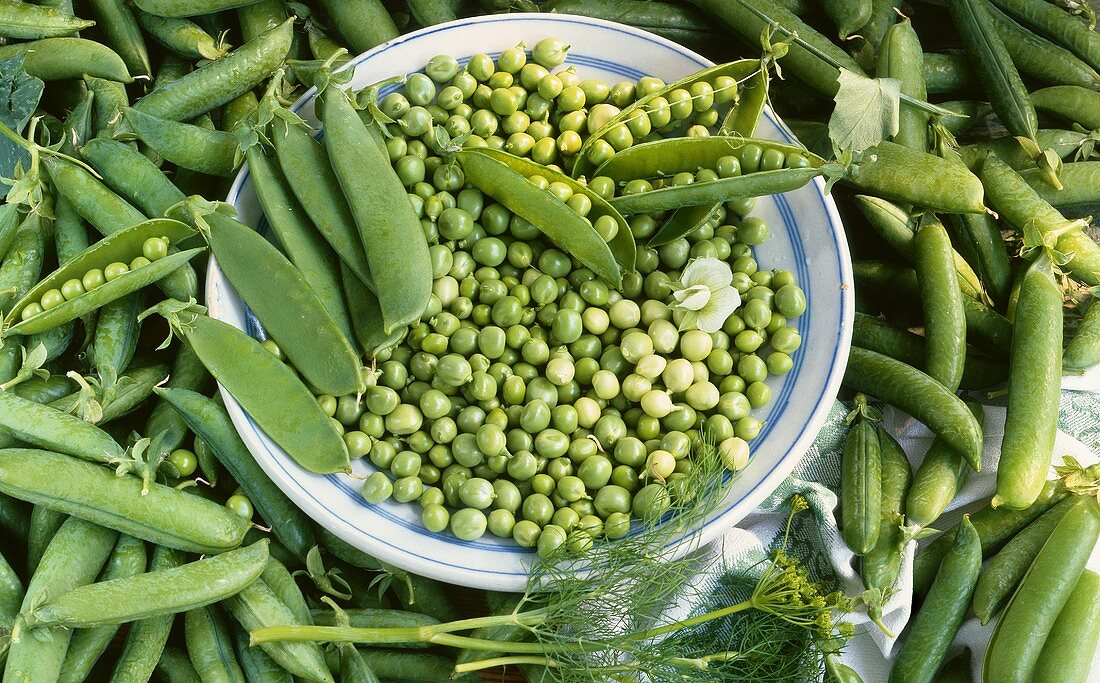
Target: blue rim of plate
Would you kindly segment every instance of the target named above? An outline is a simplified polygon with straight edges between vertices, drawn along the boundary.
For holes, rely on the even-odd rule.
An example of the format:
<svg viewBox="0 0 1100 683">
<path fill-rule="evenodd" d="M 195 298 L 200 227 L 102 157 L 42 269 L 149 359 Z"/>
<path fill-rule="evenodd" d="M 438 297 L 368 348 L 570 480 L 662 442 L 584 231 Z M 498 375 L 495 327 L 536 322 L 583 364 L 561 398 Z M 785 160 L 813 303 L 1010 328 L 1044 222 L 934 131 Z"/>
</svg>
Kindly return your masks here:
<svg viewBox="0 0 1100 683">
<path fill-rule="evenodd" d="M 781 467 L 785 478 L 806 450 L 802 445 L 808 437 L 815 436 L 828 411 L 827 400 L 836 396 L 848 353 L 854 309 L 854 301 L 851 288 L 841 286 L 841 314 L 837 329 L 837 358 L 814 402 L 817 407 L 801 428 L 788 451 L 776 459 L 755 487 L 735 500 L 724 500 L 720 506 L 725 510 L 712 516 L 699 526 L 670 542 L 668 546 L 683 546 L 697 539 L 711 540 L 722 531 L 735 525 L 726 521 L 734 509 L 752 498 L 757 505 L 775 489 L 769 485 Z M 278 467 L 288 481 L 294 481 L 299 494 L 340 522 L 376 544 L 386 546 L 423 564 L 440 565 L 462 572 L 526 578 L 526 572 L 478 569 L 415 553 L 408 545 L 398 545 L 378 536 L 334 511 L 297 481 L 285 458 L 262 442 L 257 441 L 270 463 Z M 337 475 L 326 475 L 326 479 L 352 502 L 411 532 L 464 549 L 533 556 L 536 551 L 511 544 L 461 540 L 451 535 L 432 533 L 420 525 L 392 514 L 385 507 L 367 504 L 356 489 Z M 522 20 L 597 26 L 647 41 L 653 45 L 690 59 L 700 68 L 713 67 L 713 62 L 684 47 L 648 32 L 607 21 L 561 15 L 517 13 L 480 17 L 475 22 L 480 24 Z M 815 194 L 834 234 L 835 259 L 840 266 L 838 281 L 841 285 L 852 282 L 850 259 L 840 219 L 834 204 L 825 198 L 823 181 L 814 179 Z M 794 254 L 795 271 L 799 282 L 809 282 L 805 248 L 788 199 L 783 194 L 771 196 L 777 207 Z M 805 362 L 806 354 L 795 354 L 793 367 L 782 379 L 780 392 L 773 399 L 764 420 L 765 424 L 756 441 L 764 441 L 778 420 L 770 419 L 783 412 L 790 402 L 796 381 Z M 409 33 L 360 55 L 347 63 L 343 68 L 353 68 L 409 40 L 420 38 L 473 22 L 461 20 Z M 567 64 L 599 68 L 632 80 L 645 76 L 646 72 L 603 59 L 570 53 Z M 227 202 L 235 205 L 251 174 L 246 165 L 238 175 L 229 192 Z M 794 135 L 767 106 L 763 114 L 780 133 L 785 142 L 799 144 Z M 260 324 L 248 307 L 241 302 L 249 335 L 263 339 Z M 806 340 L 813 314 L 812 297 L 811 304 L 797 320 L 796 330 Z M 254 432 L 263 432 L 219 384 L 220 390 L 228 405 L 233 405 Z M 311 87 L 289 109 L 297 113 L 314 98 L 317 89 Z M 393 84 L 379 91 L 384 95 L 401 87 Z M 263 231 L 267 220 L 261 217 L 257 230 Z M 208 271 L 212 273 L 217 261 L 211 258 Z M 348 535 L 329 529 L 349 542 Z M 792 463 L 791 452 L 802 451 Z M 472 55 L 457 59 L 464 64 Z"/>
</svg>

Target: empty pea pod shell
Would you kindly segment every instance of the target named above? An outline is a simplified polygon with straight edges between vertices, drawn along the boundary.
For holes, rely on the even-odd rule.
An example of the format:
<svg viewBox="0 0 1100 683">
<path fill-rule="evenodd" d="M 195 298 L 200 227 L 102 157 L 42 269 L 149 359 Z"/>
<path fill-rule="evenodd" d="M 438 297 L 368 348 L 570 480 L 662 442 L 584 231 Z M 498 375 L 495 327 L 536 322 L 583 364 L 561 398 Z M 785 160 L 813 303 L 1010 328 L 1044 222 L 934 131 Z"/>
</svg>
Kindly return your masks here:
<svg viewBox="0 0 1100 683">
<path fill-rule="evenodd" d="M 0 450 L 0 492 L 92 522 L 168 548 L 197 553 L 221 553 L 239 546 L 250 526 L 248 522 L 222 505 L 157 483 L 150 483 L 145 495 L 141 478 L 128 475 L 119 476 L 111 469 L 64 455 L 42 450 L 14 448 Z"/>
<path fill-rule="evenodd" d="M 134 109 L 125 109 L 124 114 L 127 122 L 141 139 L 158 155 L 178 166 L 210 175 L 228 177 L 234 174 L 241 158 L 237 138 L 231 133 L 155 117 Z"/>
<path fill-rule="evenodd" d="M 672 138 L 639 144 L 617 153 L 595 171 L 594 176 L 605 176 L 619 182 L 643 178 L 670 177 L 681 172 L 695 172 L 703 168 L 713 169 L 723 157 L 736 156 L 739 150 L 750 144 L 758 145 L 762 150 L 775 149 L 787 154 L 800 154 L 808 160 L 810 167 L 816 168 L 824 165 L 824 160 L 800 146 L 759 139 L 747 138 L 737 135 L 690 138 Z M 746 173 L 744 177 L 768 172 Z"/>
<path fill-rule="evenodd" d="M 350 470 L 349 455 L 344 441 L 314 397 L 291 368 L 278 359 L 253 338 L 230 325 L 206 316 L 198 316 L 183 327 L 182 332 L 207 369 L 272 440 L 305 469 L 318 473 L 346 472 Z"/>
<path fill-rule="evenodd" d="M 578 214 L 551 194 L 531 184 L 518 165 L 513 166 L 480 150 L 463 150 L 456 155 L 468 178 L 475 186 L 516 214 L 534 225 L 553 242 L 616 288 L 621 287 L 622 274 L 609 244 L 604 241 L 597 231 Z M 623 222 L 618 232 L 630 232 Z"/>
<path fill-rule="evenodd" d="M 27 293 L 10 311 L 4 321 L 3 338 L 15 334 L 36 334 L 77 318 L 108 303 L 157 281 L 178 269 L 204 250 L 199 248 L 171 254 L 138 268 L 130 270 L 120 276 L 57 306 L 44 311 L 26 320 L 21 320 L 22 311 L 30 303 L 39 301 L 44 293 L 52 289 L 59 289 L 69 279 L 80 279 L 91 269 L 102 269 L 114 262 L 128 263 L 142 254 L 142 246 L 147 239 L 155 237 L 166 237 L 172 245 L 195 232 L 183 223 L 168 219 L 151 219 L 115 233 L 96 243 L 45 278 Z"/>
</svg>

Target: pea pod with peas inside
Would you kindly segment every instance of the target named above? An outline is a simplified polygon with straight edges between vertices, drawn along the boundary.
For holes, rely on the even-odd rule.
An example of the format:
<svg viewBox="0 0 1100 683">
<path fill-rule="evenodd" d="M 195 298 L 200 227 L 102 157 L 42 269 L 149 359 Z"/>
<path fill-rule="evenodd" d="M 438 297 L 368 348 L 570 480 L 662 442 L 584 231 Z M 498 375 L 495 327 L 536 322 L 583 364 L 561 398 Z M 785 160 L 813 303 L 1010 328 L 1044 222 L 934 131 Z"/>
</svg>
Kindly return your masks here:
<svg viewBox="0 0 1100 683">
<path fill-rule="evenodd" d="M 234 174 L 242 157 L 240 152 L 237 138 L 231 133 L 208 129 L 194 125 L 155 117 L 128 107 L 123 113 L 128 124 L 149 148 L 164 159 L 180 167 L 211 175 L 228 177 Z"/>
<path fill-rule="evenodd" d="M 1100 304 L 1096 303 L 1100 297 L 1090 296 L 1082 306 L 1087 306 L 1075 333 L 1064 350 L 1062 364 L 1064 369 L 1074 371 L 1083 371 L 1100 363 Z"/>
<path fill-rule="evenodd" d="M 455 155 L 471 183 L 511 211 L 534 225 L 551 240 L 599 276 L 618 288 L 622 282 L 622 273 L 611 244 L 605 241 L 592 225 L 568 206 L 548 192 L 533 185 L 528 179 L 534 175 L 541 175 L 550 181 L 562 181 L 563 176 L 532 162 L 525 161 L 504 153 L 488 153 L 483 150 L 464 150 Z M 612 209 L 602 214 L 615 224 L 617 238 L 620 234 L 631 235 L 622 216 Z M 633 270 L 633 253 L 623 253 L 628 262 L 623 266 Z M 580 187 L 575 181 L 569 184 L 572 189 Z M 591 199 L 594 194 L 582 189 L 576 190 L 585 192 Z M 630 236 L 630 247 L 634 241 Z"/>
<path fill-rule="evenodd" d="M 1100 611 L 1100 574 L 1086 568 L 1050 631 L 1036 664 L 1035 683 L 1049 683 L 1071 681 L 1075 683 L 1085 681 L 1094 669 L 1091 665 L 1100 635 L 1100 620 L 1095 618 Z"/>
<path fill-rule="evenodd" d="M 29 74 L 45 81 L 74 80 L 89 75 L 129 84 L 133 79 L 121 57 L 103 44 L 82 38 L 66 37 L 56 37 L 27 42 L 17 43 L 0 47 L 0 62 L 24 55 L 23 69 Z"/>
<path fill-rule="evenodd" d="M 850 549 L 857 555 L 864 555 L 874 548 L 879 539 L 881 511 L 881 459 L 879 438 L 876 423 L 880 416 L 877 411 L 869 407 L 865 396 L 857 393 L 854 407 L 848 418 L 850 426 L 845 442 L 841 464 L 841 527 L 844 539 Z"/>
<path fill-rule="evenodd" d="M 81 19 L 70 14 L 51 7 L 41 6 L 6 0 L 0 6 L 0 35 L 7 38 L 30 40 L 71 35 L 81 30 L 96 25 L 94 21 Z"/>
<path fill-rule="evenodd" d="M 861 152 L 857 160 L 845 173 L 844 182 L 863 193 L 924 207 L 932 211 L 948 213 L 985 213 L 982 182 L 962 164 L 908 148 L 891 142 L 881 142 Z"/>
<path fill-rule="evenodd" d="M 962 457 L 937 438 L 933 442 L 916 472 L 905 506 L 905 518 L 907 537 L 915 537 L 922 530 L 931 526 L 952 502 L 967 479 L 970 467 Z M 984 421 L 984 411 L 978 403 L 968 401 L 967 405 L 981 425 Z"/>
<path fill-rule="evenodd" d="M 152 219 L 116 233 L 98 242 L 39 282 L 13 307 L 4 320 L 4 337 L 16 334 L 36 334 L 75 319 L 106 304 L 154 283 L 180 268 L 201 252 L 201 248 L 168 254 L 167 248 L 195 232 L 181 222 L 165 219 Z"/>
</svg>

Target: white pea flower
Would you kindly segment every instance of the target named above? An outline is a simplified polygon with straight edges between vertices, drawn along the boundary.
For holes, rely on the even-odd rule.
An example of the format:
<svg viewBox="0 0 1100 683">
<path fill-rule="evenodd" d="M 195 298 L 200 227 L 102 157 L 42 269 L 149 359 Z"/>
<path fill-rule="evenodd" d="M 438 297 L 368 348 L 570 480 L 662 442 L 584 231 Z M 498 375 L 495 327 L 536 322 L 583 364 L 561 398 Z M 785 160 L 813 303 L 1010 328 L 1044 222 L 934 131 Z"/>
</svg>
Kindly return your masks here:
<svg viewBox="0 0 1100 683">
<path fill-rule="evenodd" d="M 675 302 L 670 308 L 686 312 L 680 326 L 681 330 L 696 328 L 708 333 L 714 333 L 721 329 L 725 321 L 741 304 L 741 298 L 739 292 L 731 286 L 733 275 L 730 266 L 724 261 L 711 257 L 697 258 L 688 264 L 681 275 L 680 283 L 673 285 Z"/>
</svg>

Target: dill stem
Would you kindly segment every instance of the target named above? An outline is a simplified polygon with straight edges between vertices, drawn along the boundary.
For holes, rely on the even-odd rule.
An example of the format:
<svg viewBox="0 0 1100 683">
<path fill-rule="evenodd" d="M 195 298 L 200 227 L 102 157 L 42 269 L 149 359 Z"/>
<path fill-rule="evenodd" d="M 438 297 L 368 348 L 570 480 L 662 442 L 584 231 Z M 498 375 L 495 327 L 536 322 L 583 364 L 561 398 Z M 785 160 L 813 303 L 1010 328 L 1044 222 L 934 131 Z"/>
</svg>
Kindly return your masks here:
<svg viewBox="0 0 1100 683">
<path fill-rule="evenodd" d="M 728 616 L 755 607 L 754 603 L 751 599 L 736 604 L 677 622 L 628 635 L 629 640 L 645 640 L 685 628 L 691 627 Z"/>
<path fill-rule="evenodd" d="M 509 657 L 499 657 L 457 664 L 454 669 L 455 673 L 466 673 L 491 668 L 515 665 L 535 665 L 549 667 L 556 667 L 560 665 L 555 661 L 545 657 L 533 656 L 511 656 Z"/>
</svg>

